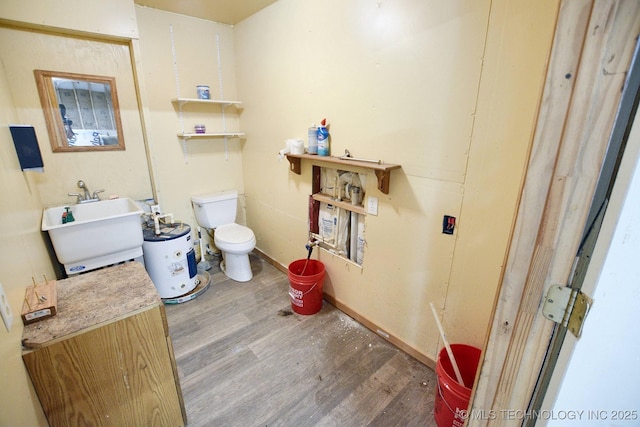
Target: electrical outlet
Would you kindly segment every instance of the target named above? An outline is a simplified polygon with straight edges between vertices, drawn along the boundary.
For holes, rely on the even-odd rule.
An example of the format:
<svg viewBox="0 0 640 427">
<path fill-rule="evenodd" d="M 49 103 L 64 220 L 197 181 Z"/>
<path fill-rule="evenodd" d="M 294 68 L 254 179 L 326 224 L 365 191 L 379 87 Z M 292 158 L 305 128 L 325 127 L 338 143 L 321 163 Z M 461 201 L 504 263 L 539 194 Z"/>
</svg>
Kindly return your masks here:
<svg viewBox="0 0 640 427">
<path fill-rule="evenodd" d="M 371 215 L 377 216 L 378 212 L 378 198 L 374 196 L 368 196 L 367 199 L 367 213 Z"/>
<path fill-rule="evenodd" d="M 443 220 L 443 226 L 442 233 L 452 235 L 454 232 L 454 230 L 456 222 L 456 218 L 452 216 L 446 215 L 444 215 Z"/>
<path fill-rule="evenodd" d="M 151 213 L 156 214 L 154 215 L 158 215 L 162 212 L 160 212 L 160 208 L 159 204 L 153 204 L 155 205 L 151 205 L 150 208 Z"/>
<path fill-rule="evenodd" d="M 0 312 L 4 321 L 7 331 L 10 332 L 13 320 L 13 313 L 9 304 L 8 300 L 1 283 L 0 284 Z"/>
</svg>

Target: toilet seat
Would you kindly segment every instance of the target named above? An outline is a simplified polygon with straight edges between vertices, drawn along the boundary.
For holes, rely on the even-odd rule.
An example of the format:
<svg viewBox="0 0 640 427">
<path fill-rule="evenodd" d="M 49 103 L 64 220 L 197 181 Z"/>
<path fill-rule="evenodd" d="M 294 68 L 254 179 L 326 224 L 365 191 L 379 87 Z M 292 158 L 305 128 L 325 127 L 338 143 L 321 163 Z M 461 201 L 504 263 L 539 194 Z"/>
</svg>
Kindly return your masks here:
<svg viewBox="0 0 640 427">
<path fill-rule="evenodd" d="M 217 247 L 224 252 L 239 253 L 246 253 L 252 251 L 256 243 L 254 232 L 249 228 L 235 223 L 218 226 L 215 230 L 214 235 L 214 242 Z"/>
<path fill-rule="evenodd" d="M 241 244 L 246 243 L 251 240 L 255 238 L 253 231 L 249 228 L 235 223 L 218 226 L 215 230 L 215 236 L 222 241 L 232 244 Z"/>
</svg>

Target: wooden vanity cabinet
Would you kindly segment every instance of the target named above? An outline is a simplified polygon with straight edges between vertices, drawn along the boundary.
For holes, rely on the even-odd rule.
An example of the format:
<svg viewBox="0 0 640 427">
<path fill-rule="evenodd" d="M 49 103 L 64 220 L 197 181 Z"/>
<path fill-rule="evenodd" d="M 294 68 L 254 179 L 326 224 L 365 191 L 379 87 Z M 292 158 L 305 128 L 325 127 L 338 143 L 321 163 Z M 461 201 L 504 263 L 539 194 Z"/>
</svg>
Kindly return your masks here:
<svg viewBox="0 0 640 427">
<path fill-rule="evenodd" d="M 26 326 L 23 335 L 23 359 L 50 426 L 186 426 L 186 415 L 163 304 L 143 266 L 136 261 L 57 281 L 59 306 L 57 316 Z"/>
</svg>

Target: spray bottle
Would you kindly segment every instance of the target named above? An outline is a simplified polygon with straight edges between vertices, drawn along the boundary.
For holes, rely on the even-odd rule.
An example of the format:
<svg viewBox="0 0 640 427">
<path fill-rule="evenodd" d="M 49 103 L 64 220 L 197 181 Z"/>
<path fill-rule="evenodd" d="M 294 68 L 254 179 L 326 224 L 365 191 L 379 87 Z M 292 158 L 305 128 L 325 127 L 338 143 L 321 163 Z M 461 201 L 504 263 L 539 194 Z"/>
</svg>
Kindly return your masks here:
<svg viewBox="0 0 640 427">
<path fill-rule="evenodd" d="M 308 130 L 308 153 L 311 154 L 318 154 L 318 139 L 317 128 L 314 122 Z"/>
<path fill-rule="evenodd" d="M 321 121 L 321 123 L 317 129 L 317 133 L 318 155 L 321 156 L 330 156 L 329 138 L 329 134 L 328 130 L 326 126 L 326 118 Z"/>
<path fill-rule="evenodd" d="M 66 212 L 66 223 L 74 222 L 75 220 L 75 219 L 72 212 L 69 207 L 65 207 Z"/>
</svg>

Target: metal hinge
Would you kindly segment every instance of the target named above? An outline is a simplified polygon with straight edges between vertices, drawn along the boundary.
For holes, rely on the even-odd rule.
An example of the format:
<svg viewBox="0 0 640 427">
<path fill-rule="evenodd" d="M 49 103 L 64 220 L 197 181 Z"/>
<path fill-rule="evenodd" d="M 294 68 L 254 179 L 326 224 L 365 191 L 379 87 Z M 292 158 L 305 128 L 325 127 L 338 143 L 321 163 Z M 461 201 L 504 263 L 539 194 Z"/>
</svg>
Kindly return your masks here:
<svg viewBox="0 0 640 427">
<path fill-rule="evenodd" d="M 578 338 L 580 337 L 585 319 L 592 304 L 592 299 L 578 290 L 563 286 L 557 285 L 552 285 L 548 291 L 542 309 L 544 317 L 568 328 L 571 333 Z"/>
</svg>

